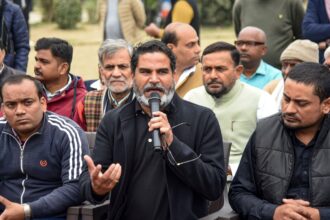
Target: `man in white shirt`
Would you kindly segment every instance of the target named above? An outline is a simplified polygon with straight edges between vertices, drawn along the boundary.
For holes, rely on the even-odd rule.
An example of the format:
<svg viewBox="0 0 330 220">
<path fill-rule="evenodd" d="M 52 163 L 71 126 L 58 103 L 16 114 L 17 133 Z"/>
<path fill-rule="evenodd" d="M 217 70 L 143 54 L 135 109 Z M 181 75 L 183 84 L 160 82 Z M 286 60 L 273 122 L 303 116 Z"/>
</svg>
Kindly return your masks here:
<svg viewBox="0 0 330 220">
<path fill-rule="evenodd" d="M 229 161 L 230 166 L 234 175 L 247 142 L 250 136 L 256 127 L 257 120 L 276 113 L 277 109 L 274 101 L 270 95 L 261 90 L 244 83 L 240 82 L 239 78 L 244 66 L 239 64 L 240 56 L 238 51 L 233 45 L 223 42 L 217 42 L 210 45 L 203 51 L 202 59 L 202 64 L 203 80 L 204 86 L 199 87 L 188 92 L 183 98 L 192 102 L 212 109 L 216 116 L 220 125 L 221 130 L 224 141 L 231 142 L 232 144 Z"/>
</svg>

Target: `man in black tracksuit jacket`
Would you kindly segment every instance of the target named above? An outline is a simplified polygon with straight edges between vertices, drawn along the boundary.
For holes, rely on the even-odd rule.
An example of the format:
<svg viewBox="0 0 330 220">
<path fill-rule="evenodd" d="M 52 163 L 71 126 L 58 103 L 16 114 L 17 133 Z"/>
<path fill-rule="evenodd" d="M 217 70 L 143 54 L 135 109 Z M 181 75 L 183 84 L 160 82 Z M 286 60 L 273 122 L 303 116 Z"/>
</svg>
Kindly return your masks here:
<svg viewBox="0 0 330 220">
<path fill-rule="evenodd" d="M 67 207 L 80 204 L 83 200 L 79 193 L 78 179 L 83 167 L 82 155 L 88 154 L 88 144 L 86 136 L 76 123 L 67 118 L 50 112 L 46 112 L 46 101 L 42 94 L 43 88 L 40 82 L 27 75 L 13 75 L 6 79 L 1 89 L 1 98 L 3 99 L 2 110 L 6 119 L 0 119 L 0 198 L 2 217 L 17 217 L 14 219 L 45 218 L 50 219 L 55 216 L 64 219 Z"/>
</svg>

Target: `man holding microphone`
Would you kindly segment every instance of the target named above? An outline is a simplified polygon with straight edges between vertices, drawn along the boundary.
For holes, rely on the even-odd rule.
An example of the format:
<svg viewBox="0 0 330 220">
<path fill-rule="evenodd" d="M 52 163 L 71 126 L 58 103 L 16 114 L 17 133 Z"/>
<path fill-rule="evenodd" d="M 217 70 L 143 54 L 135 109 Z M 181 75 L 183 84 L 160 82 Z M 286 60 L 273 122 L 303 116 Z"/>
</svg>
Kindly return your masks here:
<svg viewBox="0 0 330 220">
<path fill-rule="evenodd" d="M 133 54 L 131 65 L 134 76 L 133 87 L 136 97 L 132 102 L 105 115 L 98 129 L 93 157 L 85 156 L 88 167 L 83 173 L 80 179 L 80 186 L 84 196 L 93 203 L 101 202 L 108 198 L 111 192 L 108 219 L 157 219 L 161 220 L 188 219 L 196 219 L 207 215 L 208 200 L 216 200 L 220 195 L 225 185 L 225 176 L 222 139 L 219 125 L 212 111 L 203 107 L 184 101 L 176 95 L 173 74 L 175 70 L 175 57 L 169 48 L 161 42 L 153 40 L 145 43 L 136 48 Z M 159 95 L 160 103 L 160 110 L 152 113 L 149 102 L 152 94 L 154 99 L 155 93 Z M 161 150 L 155 150 L 154 139 L 151 133 L 155 130 L 159 130 L 161 145 Z"/>
</svg>

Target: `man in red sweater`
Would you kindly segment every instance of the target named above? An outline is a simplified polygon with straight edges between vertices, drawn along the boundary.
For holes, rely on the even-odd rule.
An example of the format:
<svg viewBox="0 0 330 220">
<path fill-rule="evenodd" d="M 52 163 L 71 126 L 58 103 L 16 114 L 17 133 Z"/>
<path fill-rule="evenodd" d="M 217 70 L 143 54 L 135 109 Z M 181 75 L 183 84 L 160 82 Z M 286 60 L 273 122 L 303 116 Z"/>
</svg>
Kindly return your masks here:
<svg viewBox="0 0 330 220">
<path fill-rule="evenodd" d="M 70 67 L 72 59 L 73 48 L 67 41 L 56 38 L 41 38 L 36 42 L 35 49 L 36 53 L 35 60 L 36 62 L 34 67 L 35 77 L 43 83 L 45 95 L 47 99 L 47 110 L 72 118 L 76 110 L 75 107 L 77 102 L 83 99 L 86 93 L 86 89 L 83 81 L 81 78 L 70 73 Z"/>
</svg>

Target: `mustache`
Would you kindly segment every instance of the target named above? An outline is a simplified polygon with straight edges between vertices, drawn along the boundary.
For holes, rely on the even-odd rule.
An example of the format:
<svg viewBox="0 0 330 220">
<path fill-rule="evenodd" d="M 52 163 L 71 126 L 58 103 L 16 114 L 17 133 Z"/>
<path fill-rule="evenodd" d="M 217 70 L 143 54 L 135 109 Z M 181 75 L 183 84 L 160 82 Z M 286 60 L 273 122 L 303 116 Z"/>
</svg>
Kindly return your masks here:
<svg viewBox="0 0 330 220">
<path fill-rule="evenodd" d="M 149 83 L 145 85 L 143 89 L 143 92 L 147 92 L 151 90 L 157 90 L 164 93 L 166 92 L 166 90 L 160 83 L 154 84 Z"/>
<path fill-rule="evenodd" d="M 224 83 L 222 82 L 217 79 L 214 79 L 210 80 L 208 83 L 207 81 L 207 85 L 214 84 L 214 83 L 219 84 L 223 85 L 222 84 Z"/>
<path fill-rule="evenodd" d="M 106 80 L 107 81 L 110 83 L 115 82 L 125 82 L 126 80 L 124 77 L 116 78 L 111 77 L 110 79 Z"/>
<path fill-rule="evenodd" d="M 295 113 L 290 113 L 282 112 L 282 117 L 286 117 L 287 116 L 293 118 L 298 119 L 298 116 L 297 118 Z"/>
<path fill-rule="evenodd" d="M 245 53 L 240 53 L 240 56 L 251 56 L 249 54 Z"/>
<path fill-rule="evenodd" d="M 42 72 L 41 73 L 38 69 L 34 69 L 35 76 L 36 75 L 43 75 Z"/>
</svg>

